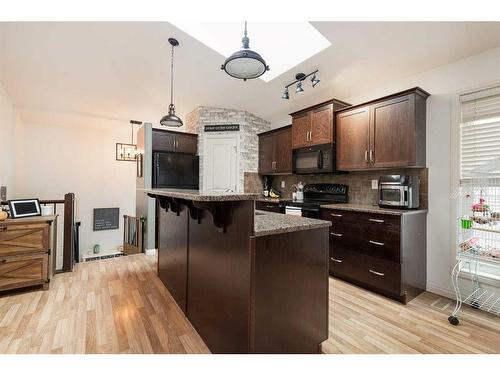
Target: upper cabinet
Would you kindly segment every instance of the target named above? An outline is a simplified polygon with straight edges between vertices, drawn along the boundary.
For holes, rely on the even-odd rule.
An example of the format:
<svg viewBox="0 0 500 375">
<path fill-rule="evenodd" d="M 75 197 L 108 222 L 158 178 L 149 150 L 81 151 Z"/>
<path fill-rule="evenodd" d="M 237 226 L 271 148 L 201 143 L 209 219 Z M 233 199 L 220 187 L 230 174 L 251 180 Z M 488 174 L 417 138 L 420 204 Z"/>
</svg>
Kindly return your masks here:
<svg viewBox="0 0 500 375">
<path fill-rule="evenodd" d="M 152 140 L 152 149 L 155 151 L 164 151 L 191 154 L 195 155 L 197 152 L 197 134 L 186 133 L 157 129 L 153 129 Z"/>
<path fill-rule="evenodd" d="M 278 174 L 286 174 L 292 172 L 292 127 L 289 126 L 284 127 L 259 134 L 259 174 L 263 175 Z"/>
<path fill-rule="evenodd" d="M 292 147 L 293 149 L 317 145 L 329 143 L 333 143 L 335 139 L 334 115 L 334 111 L 345 107 L 350 104 L 343 102 L 334 99 L 306 109 L 291 113 L 292 119 Z"/>
<path fill-rule="evenodd" d="M 420 88 L 414 88 L 399 93 L 346 109 L 339 110 L 336 114 L 337 170 L 347 171 L 377 168 L 410 167 L 425 167 L 425 134 L 426 100 L 429 94 Z"/>
</svg>

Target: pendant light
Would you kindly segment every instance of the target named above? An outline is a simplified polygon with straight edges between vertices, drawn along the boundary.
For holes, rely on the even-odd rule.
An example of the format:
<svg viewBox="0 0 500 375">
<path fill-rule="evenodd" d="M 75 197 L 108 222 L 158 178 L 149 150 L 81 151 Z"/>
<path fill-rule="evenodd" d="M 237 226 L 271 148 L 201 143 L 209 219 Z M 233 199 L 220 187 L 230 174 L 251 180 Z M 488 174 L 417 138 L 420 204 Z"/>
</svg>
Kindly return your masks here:
<svg viewBox="0 0 500 375">
<path fill-rule="evenodd" d="M 247 22 L 245 21 L 244 37 L 242 39 L 242 49 L 234 53 L 226 59 L 224 63 L 221 67 L 227 74 L 235 78 L 242 79 L 244 80 L 257 78 L 264 74 L 269 68 L 265 61 L 261 56 L 261 55 L 249 48 L 249 39 L 247 36 Z"/>
<path fill-rule="evenodd" d="M 170 89 L 171 99 L 170 104 L 168 108 L 168 114 L 166 115 L 160 120 L 160 124 L 164 126 L 174 127 L 178 127 L 183 126 L 183 122 L 175 113 L 175 107 L 173 103 L 173 77 L 174 55 L 174 47 L 179 45 L 179 42 L 173 38 L 169 38 L 168 40 L 171 45 L 171 67 L 170 84 L 171 82 Z"/>
</svg>

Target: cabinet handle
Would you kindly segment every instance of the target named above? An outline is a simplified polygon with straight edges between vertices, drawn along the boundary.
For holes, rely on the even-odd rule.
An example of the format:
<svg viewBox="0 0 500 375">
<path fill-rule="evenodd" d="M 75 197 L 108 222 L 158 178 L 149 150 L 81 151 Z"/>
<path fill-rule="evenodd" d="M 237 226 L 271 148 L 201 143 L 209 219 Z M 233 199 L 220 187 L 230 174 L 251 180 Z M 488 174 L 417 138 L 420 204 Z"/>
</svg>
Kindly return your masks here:
<svg viewBox="0 0 500 375">
<path fill-rule="evenodd" d="M 309 139 L 312 143 L 312 131 L 310 131 L 310 139 Z"/>
<path fill-rule="evenodd" d="M 366 148 L 364 158 L 365 158 L 365 162 L 368 163 L 368 151 Z"/>
<path fill-rule="evenodd" d="M 270 205 L 266 205 L 267 208 L 275 208 L 275 206 Z"/>
<path fill-rule="evenodd" d="M 373 149 L 370 149 L 370 161 L 373 165 L 374 161 L 374 153 Z"/>
<path fill-rule="evenodd" d="M 337 263 L 341 263 L 344 261 L 342 260 L 331 257 L 330 258 L 331 260 Z"/>
<path fill-rule="evenodd" d="M 1 227 L 0 230 L 5 231 L 3 230 L 7 230 L 7 227 Z"/>
<path fill-rule="evenodd" d="M 375 271 L 371 269 L 369 269 L 369 273 L 370 272 L 378 276 L 385 276 L 385 274 L 380 272 Z"/>
<path fill-rule="evenodd" d="M 384 220 L 376 219 L 369 219 L 370 222 L 382 223 L 386 222 Z"/>
<path fill-rule="evenodd" d="M 0 262 L 1 263 L 5 263 L 8 261 L 6 259 L 2 259 Z"/>
<path fill-rule="evenodd" d="M 344 235 L 342 234 L 332 232 L 330 233 L 332 236 L 341 237 Z"/>
<path fill-rule="evenodd" d="M 332 217 L 341 217 L 344 215 L 338 214 L 332 214 L 334 213 L 330 214 Z"/>
<path fill-rule="evenodd" d="M 370 240 L 369 239 L 369 243 L 380 246 L 384 246 L 384 243 L 374 241 Z"/>
<path fill-rule="evenodd" d="M 306 134 L 306 142 L 310 141 L 309 140 L 309 130 Z"/>
</svg>

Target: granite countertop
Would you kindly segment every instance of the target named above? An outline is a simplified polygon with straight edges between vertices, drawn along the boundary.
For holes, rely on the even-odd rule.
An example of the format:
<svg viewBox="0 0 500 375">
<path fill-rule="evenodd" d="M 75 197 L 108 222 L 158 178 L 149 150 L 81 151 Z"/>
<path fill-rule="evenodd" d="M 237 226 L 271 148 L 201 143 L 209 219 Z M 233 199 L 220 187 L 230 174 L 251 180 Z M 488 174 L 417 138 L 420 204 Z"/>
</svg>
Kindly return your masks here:
<svg viewBox="0 0 500 375">
<path fill-rule="evenodd" d="M 346 203 L 340 203 L 338 204 L 332 204 L 322 205 L 321 208 L 334 209 L 338 210 L 353 211 L 382 214 L 402 216 L 401 215 L 416 213 L 427 212 L 427 209 L 416 209 L 406 210 L 402 209 L 382 208 L 377 205 L 356 204 Z"/>
<path fill-rule="evenodd" d="M 255 237 L 300 231 L 327 227 L 331 226 L 331 222 L 322 220 L 308 218 L 265 211 L 255 210 L 254 233 Z"/>
<path fill-rule="evenodd" d="M 214 202 L 219 201 L 234 201 L 255 200 L 258 196 L 258 194 L 241 194 L 232 192 L 224 193 L 205 193 L 202 191 L 196 190 L 180 189 L 158 188 L 144 189 L 140 188 L 136 191 L 142 191 L 146 193 L 163 196 L 174 198 L 196 201 Z"/>
</svg>

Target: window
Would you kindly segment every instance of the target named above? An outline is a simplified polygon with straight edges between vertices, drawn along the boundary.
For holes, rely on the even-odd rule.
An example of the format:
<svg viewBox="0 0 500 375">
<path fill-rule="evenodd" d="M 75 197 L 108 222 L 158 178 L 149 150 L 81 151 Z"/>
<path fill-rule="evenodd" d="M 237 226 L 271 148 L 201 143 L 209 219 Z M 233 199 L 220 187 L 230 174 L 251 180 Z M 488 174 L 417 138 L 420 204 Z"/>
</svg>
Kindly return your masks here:
<svg viewBox="0 0 500 375">
<path fill-rule="evenodd" d="M 496 87 L 480 90 L 460 95 L 460 110 L 461 114 L 460 133 L 460 175 L 461 181 L 467 180 L 474 176 L 473 169 L 484 165 L 489 161 L 500 156 L 500 85 Z M 497 176 L 495 177 L 500 177 L 500 170 Z"/>
</svg>

